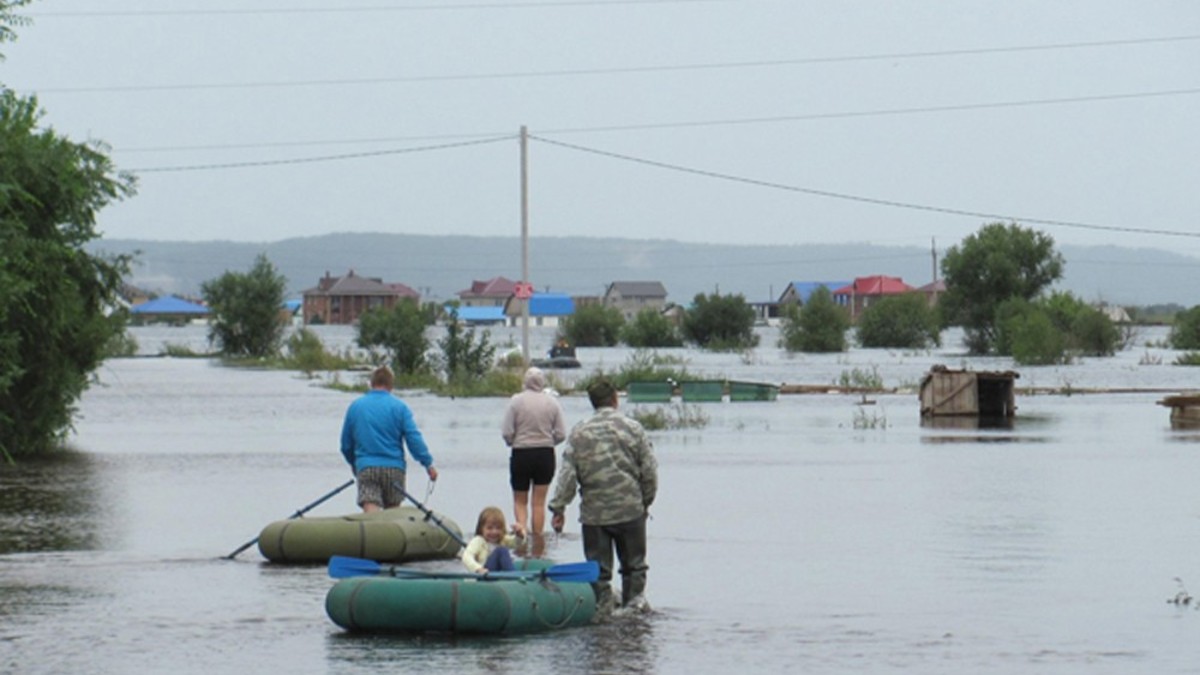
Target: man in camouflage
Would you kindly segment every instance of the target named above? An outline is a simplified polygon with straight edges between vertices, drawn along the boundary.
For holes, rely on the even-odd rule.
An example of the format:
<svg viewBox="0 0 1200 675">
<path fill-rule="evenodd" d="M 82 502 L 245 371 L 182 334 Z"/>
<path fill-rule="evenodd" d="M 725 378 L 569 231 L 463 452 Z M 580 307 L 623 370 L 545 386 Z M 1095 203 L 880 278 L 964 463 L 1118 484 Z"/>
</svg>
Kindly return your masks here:
<svg viewBox="0 0 1200 675">
<path fill-rule="evenodd" d="M 611 611 L 615 604 L 611 586 L 614 546 L 621 566 L 622 586 L 622 606 L 632 609 L 643 609 L 647 606 L 643 596 L 646 584 L 646 520 L 657 491 L 657 464 L 652 447 L 641 424 L 619 413 L 617 388 L 602 378 L 588 387 L 588 393 L 595 412 L 592 417 L 577 424 L 571 431 L 557 478 L 555 492 L 547 507 L 553 514 L 551 524 L 557 533 L 563 529 L 566 508 L 578 491 L 581 497 L 580 514 L 585 559 L 597 561 L 600 566 L 600 579 L 593 585 L 601 615 Z"/>
</svg>

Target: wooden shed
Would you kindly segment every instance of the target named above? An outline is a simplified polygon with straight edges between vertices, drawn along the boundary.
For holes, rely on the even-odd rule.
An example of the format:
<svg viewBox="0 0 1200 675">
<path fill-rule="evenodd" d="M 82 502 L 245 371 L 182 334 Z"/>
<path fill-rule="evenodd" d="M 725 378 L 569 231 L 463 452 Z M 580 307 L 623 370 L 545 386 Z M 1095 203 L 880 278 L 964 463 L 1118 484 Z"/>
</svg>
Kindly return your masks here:
<svg viewBox="0 0 1200 675">
<path fill-rule="evenodd" d="M 1200 427 L 1200 393 L 1192 393 L 1165 397 L 1157 403 L 1171 408 L 1170 421 L 1173 427 L 1184 428 L 1195 428 Z"/>
<path fill-rule="evenodd" d="M 1014 380 L 1020 376 L 1013 371 L 993 372 L 955 370 L 939 365 L 932 368 L 921 381 L 919 393 L 922 416 L 970 416 L 1004 418 L 1014 417 L 1016 411 L 1014 388 Z"/>
</svg>

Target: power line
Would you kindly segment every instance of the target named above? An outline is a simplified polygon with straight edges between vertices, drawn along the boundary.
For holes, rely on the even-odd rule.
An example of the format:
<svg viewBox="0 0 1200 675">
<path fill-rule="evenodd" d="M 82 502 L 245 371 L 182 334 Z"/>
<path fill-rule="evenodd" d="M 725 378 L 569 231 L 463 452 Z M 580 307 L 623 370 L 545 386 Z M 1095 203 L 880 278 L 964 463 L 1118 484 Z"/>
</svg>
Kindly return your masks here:
<svg viewBox="0 0 1200 675">
<path fill-rule="evenodd" d="M 245 89 L 329 86 L 353 86 L 406 83 L 551 78 L 629 74 L 664 73 L 691 71 L 740 69 L 890 60 L 920 59 L 1107 47 L 1193 41 L 1200 40 L 1200 34 L 1167 37 L 983 48 L 786 59 L 602 68 L 431 75 L 397 76 L 390 77 L 223 83 L 87 86 L 43 88 L 24 88 L 25 92 L 65 94 L 80 93 L 114 93 L 194 90 Z"/>
<path fill-rule="evenodd" d="M 188 171 L 260 167 L 333 161 L 441 150 L 475 145 L 479 145 L 514 139 L 515 135 L 511 135 L 483 140 L 466 141 L 458 143 L 368 152 L 301 158 L 199 165 L 136 168 L 127 170 L 135 174 L 161 172 L 184 172 Z"/>
<path fill-rule="evenodd" d="M 990 213 L 882 199 L 796 186 L 705 170 L 581 146 L 531 135 L 530 139 L 550 145 L 672 171 L 727 181 L 823 197 L 896 208 L 900 208 L 986 219 L 1116 232 L 1189 237 L 1200 237 L 1200 232 L 1110 226 L 1078 222 L 1026 217 L 1009 214 Z"/>
<path fill-rule="evenodd" d="M 461 10 L 566 8 L 679 4 L 693 4 L 727 2 L 732 0 L 545 0 L 518 2 L 469 2 L 408 5 L 387 5 L 332 7 L 288 8 L 245 8 L 126 10 L 76 10 L 40 12 L 29 12 L 27 16 L 41 18 L 172 16 L 224 15 L 323 14 L 398 12 L 453 11 Z"/>
<path fill-rule="evenodd" d="M 544 128 L 541 133 L 557 134 L 604 133 L 610 132 L 692 128 L 716 126 L 729 126 L 856 118 L 863 117 L 903 115 L 1041 106 L 1179 96 L 1189 96 L 1200 94 L 1200 88 L 1146 92 L 995 102 L 987 103 L 872 110 L 746 118 L 581 127 Z M 208 150 L 221 150 L 299 146 L 399 142 L 448 138 L 470 138 L 493 137 L 504 132 L 475 132 L 469 133 L 408 137 L 243 144 L 198 145 L 194 146 L 168 146 L 119 149 L 123 153 L 146 152 Z"/>
</svg>

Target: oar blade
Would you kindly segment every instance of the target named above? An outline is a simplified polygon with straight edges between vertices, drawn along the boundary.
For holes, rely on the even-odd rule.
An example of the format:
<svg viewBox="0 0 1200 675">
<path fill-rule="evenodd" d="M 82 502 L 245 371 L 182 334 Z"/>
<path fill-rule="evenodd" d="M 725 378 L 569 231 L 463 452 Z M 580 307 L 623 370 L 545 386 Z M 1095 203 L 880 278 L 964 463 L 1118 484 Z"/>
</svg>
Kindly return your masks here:
<svg viewBox="0 0 1200 675">
<path fill-rule="evenodd" d="M 583 561 L 585 562 L 559 564 L 545 569 L 542 573 L 545 577 L 560 582 L 582 582 L 591 583 L 598 580 L 600 571 L 598 562 L 594 561 Z"/>
<path fill-rule="evenodd" d="M 371 576 L 379 574 L 383 568 L 377 561 L 336 555 L 329 559 L 329 575 L 333 578 L 343 578 L 359 576 Z"/>
</svg>

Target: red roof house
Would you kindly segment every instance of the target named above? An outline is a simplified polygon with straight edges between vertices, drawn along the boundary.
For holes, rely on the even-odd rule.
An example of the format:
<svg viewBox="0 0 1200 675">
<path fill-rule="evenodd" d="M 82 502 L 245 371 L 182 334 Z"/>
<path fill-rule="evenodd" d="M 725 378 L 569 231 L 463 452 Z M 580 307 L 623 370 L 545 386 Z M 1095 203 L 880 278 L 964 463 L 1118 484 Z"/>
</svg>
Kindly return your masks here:
<svg viewBox="0 0 1200 675">
<path fill-rule="evenodd" d="M 833 291 L 832 295 L 836 303 L 848 309 L 852 320 L 856 319 L 871 303 L 885 297 L 911 292 L 916 290 L 899 278 L 880 275 L 864 277 L 858 277 L 851 283 Z"/>
</svg>

